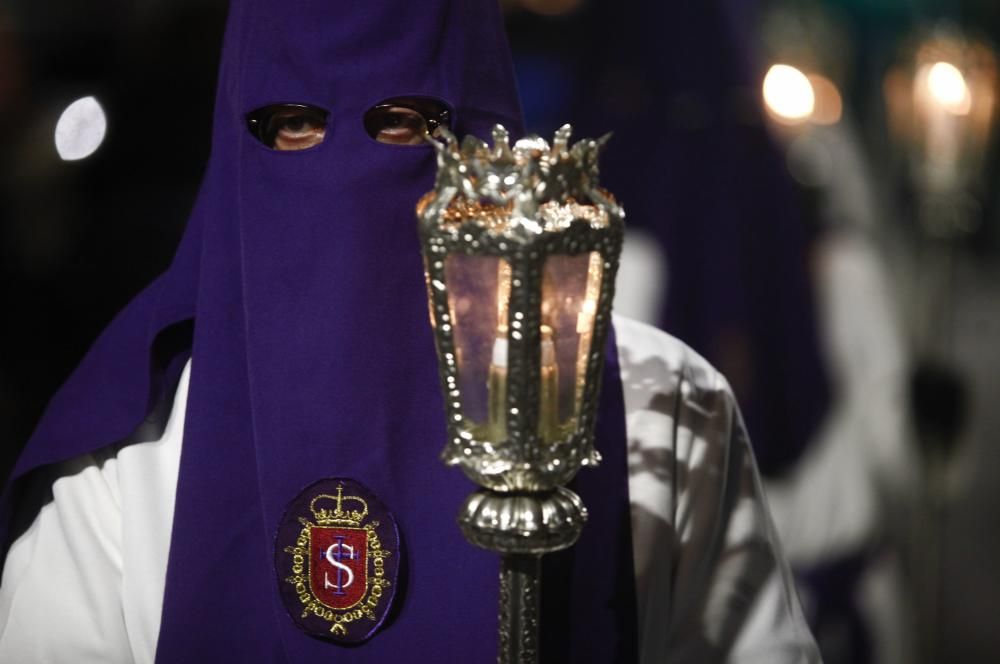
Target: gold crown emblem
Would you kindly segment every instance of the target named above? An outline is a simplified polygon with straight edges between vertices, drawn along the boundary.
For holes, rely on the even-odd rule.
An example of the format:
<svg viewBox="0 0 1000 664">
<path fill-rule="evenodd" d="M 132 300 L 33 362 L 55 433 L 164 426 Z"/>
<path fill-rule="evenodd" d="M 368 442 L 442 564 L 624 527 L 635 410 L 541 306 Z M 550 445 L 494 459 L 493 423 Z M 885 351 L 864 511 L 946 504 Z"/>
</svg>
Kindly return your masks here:
<svg viewBox="0 0 1000 664">
<path fill-rule="evenodd" d="M 318 525 L 323 526 L 339 525 L 344 526 L 360 527 L 361 523 L 368 514 L 368 504 L 359 496 L 344 496 L 342 484 L 338 484 L 336 496 L 325 494 L 317 495 L 310 503 L 310 509 L 315 517 Z M 360 505 L 361 509 L 344 509 L 344 505 L 350 501 L 356 507 Z"/>
</svg>

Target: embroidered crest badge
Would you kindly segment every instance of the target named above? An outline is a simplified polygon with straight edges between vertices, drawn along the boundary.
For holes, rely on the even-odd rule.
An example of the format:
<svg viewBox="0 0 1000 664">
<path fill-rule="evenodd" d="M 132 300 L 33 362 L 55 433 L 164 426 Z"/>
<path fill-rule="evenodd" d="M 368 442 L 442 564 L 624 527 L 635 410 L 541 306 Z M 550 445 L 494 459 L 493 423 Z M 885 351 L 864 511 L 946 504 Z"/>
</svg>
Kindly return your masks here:
<svg viewBox="0 0 1000 664">
<path fill-rule="evenodd" d="M 345 478 L 323 479 L 311 485 L 293 500 L 279 525 L 275 549 L 275 559 L 281 597 L 293 621 L 307 633 L 342 643 L 360 643 L 370 638 L 384 622 L 394 597 L 399 563 L 399 535 L 394 518 L 373 493 L 359 483 Z"/>
</svg>

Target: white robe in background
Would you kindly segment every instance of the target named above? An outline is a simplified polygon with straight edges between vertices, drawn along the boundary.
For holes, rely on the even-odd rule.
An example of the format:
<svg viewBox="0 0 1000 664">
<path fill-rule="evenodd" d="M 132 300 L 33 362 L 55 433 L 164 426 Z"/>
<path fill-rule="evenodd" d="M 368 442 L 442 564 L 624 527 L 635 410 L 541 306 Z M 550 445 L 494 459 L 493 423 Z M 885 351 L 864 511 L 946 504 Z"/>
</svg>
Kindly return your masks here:
<svg viewBox="0 0 1000 664">
<path fill-rule="evenodd" d="M 645 664 L 709 664 L 723 661 L 744 664 L 815 663 L 821 661 L 805 622 L 767 510 L 749 443 L 726 380 L 685 345 L 652 327 L 622 318 L 615 318 L 625 402 L 641 661 Z M 166 427 L 154 436 L 136 439 L 60 465 L 38 487 L 46 493 L 35 519 L 10 548 L 0 585 L 0 662 L 139 662 L 153 662 L 159 630 L 190 369 L 189 364 L 181 378 Z"/>
</svg>

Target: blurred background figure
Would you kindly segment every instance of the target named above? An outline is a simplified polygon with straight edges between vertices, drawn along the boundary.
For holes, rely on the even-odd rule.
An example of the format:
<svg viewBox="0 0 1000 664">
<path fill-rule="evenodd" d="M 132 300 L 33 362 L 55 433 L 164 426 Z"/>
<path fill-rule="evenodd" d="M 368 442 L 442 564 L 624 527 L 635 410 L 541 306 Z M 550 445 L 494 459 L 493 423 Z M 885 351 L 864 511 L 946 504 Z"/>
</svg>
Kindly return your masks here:
<svg viewBox="0 0 1000 664">
<path fill-rule="evenodd" d="M 906 445 L 907 356 L 896 299 L 878 237 L 886 214 L 852 106 L 845 106 L 842 92 L 852 84 L 852 44 L 834 15 L 817 3 L 773 4 L 764 11 L 759 29 L 765 72 L 761 89 L 769 130 L 785 154 L 787 171 L 798 185 L 801 220 L 817 229 L 813 252 L 813 284 L 817 297 L 824 360 L 832 380 L 834 397 L 822 427 L 794 471 L 768 483 L 770 502 L 788 554 L 800 573 L 800 590 L 810 607 L 811 621 L 828 662 L 914 662 L 913 619 L 901 563 L 900 548 L 908 533 L 895 525 L 907 518 L 917 482 L 915 460 Z"/>
<path fill-rule="evenodd" d="M 1000 36 L 1000 5 L 993 0 L 504 0 L 529 127 L 543 135 L 569 121 L 583 134 L 615 133 L 602 166 L 608 186 L 623 199 L 630 227 L 616 307 L 683 338 L 726 373 L 740 397 L 786 551 L 799 572 L 800 590 L 828 664 L 1000 662 L 1000 513 L 1000 444 L 1000 407 L 1000 233 L 996 43 Z M 210 117 L 225 1 L 9 1 L 0 10 L 0 258 L 4 353 L 0 354 L 0 470 L 5 475 L 47 401 L 115 311 L 167 264 L 189 212 L 207 155 Z"/>
<path fill-rule="evenodd" d="M 1000 550 L 1000 533 L 988 524 L 997 523 L 1000 487 L 990 471 L 1000 461 L 995 442 L 1000 422 L 995 405 L 1000 364 L 996 341 L 1000 338 L 1000 293 L 996 183 L 997 61 L 994 46 L 997 7 L 972 5 L 963 13 L 913 26 L 882 81 L 887 123 L 894 150 L 896 225 L 891 259 L 901 277 L 899 290 L 911 360 L 909 392 L 909 442 L 916 448 L 921 472 L 906 555 L 910 585 L 916 604 L 917 644 L 926 661 L 980 661 L 984 641 L 994 654 L 999 640 L 991 614 L 996 615 L 1000 578 L 994 562 Z M 993 23 L 977 21 L 992 15 Z"/>
<path fill-rule="evenodd" d="M 753 51 L 752 17 L 745 2 L 669 3 L 636 0 L 582 3 L 573 13 L 546 20 L 528 12 L 512 15 L 510 27 L 527 120 L 531 131 L 560 117 L 589 134 L 615 131 L 602 162 L 602 176 L 627 206 L 629 234 L 617 309 L 662 327 L 686 341 L 723 371 L 734 387 L 755 440 L 758 461 L 764 474 L 776 475 L 793 465 L 827 409 L 828 388 L 819 352 L 809 275 L 809 250 L 815 233 L 796 212 L 793 186 L 763 124 Z"/>
</svg>

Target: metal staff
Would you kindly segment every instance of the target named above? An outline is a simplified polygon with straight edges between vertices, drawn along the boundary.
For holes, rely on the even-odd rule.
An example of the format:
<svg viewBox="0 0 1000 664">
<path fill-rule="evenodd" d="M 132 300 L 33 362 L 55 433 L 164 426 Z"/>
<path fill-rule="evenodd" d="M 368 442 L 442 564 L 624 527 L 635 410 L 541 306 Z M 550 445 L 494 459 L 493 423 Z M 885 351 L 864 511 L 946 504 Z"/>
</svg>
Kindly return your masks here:
<svg viewBox="0 0 1000 664">
<path fill-rule="evenodd" d="M 579 497 L 564 487 L 582 467 L 600 462 L 593 441 L 594 420 L 623 232 L 623 210 L 598 183 L 598 155 L 607 137 L 570 142 L 569 124 L 557 131 L 552 144 L 534 136 L 509 144 L 507 131 L 499 125 L 493 130 L 493 147 L 471 136 L 461 143 L 445 132 L 443 141 L 434 141 L 439 169 L 435 185 L 417 207 L 449 438 L 442 456 L 445 464 L 458 466 L 483 489 L 471 495 L 460 509 L 458 522 L 469 543 L 501 553 L 498 662 L 532 664 L 538 661 L 541 555 L 571 546 L 579 537 L 588 514 Z"/>
</svg>

